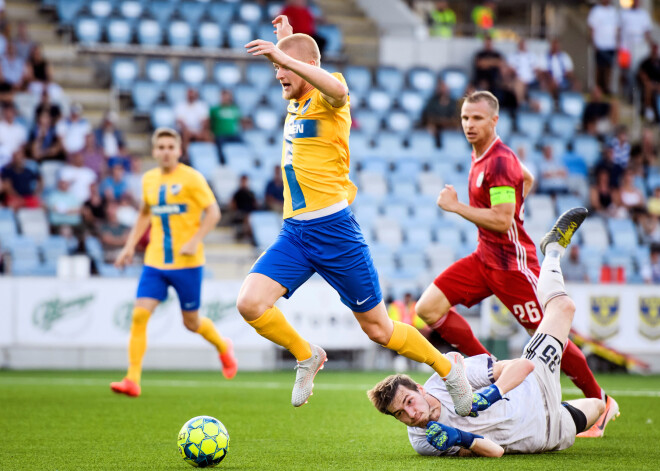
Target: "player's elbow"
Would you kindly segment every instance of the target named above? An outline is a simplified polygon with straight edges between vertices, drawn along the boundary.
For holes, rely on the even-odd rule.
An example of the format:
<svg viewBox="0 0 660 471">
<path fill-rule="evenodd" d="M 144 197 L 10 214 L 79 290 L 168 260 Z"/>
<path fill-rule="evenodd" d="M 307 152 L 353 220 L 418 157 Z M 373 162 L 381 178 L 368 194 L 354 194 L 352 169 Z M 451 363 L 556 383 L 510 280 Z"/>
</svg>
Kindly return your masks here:
<svg viewBox="0 0 660 471">
<path fill-rule="evenodd" d="M 498 222 L 498 226 L 496 230 L 499 232 L 503 233 L 507 233 L 511 228 L 513 224 L 513 218 L 508 216 L 501 218 Z"/>
<path fill-rule="evenodd" d="M 535 365 L 531 360 L 527 359 L 520 359 L 522 364 L 521 370 L 522 368 L 525 377 L 533 372 L 535 368 Z"/>
</svg>

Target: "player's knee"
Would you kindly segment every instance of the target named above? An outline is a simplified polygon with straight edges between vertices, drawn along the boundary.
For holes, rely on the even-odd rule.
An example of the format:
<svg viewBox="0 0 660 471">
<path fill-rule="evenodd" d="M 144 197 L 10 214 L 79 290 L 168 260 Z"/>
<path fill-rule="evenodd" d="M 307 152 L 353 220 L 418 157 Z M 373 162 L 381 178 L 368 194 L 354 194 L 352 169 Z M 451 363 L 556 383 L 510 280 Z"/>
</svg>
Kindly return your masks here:
<svg viewBox="0 0 660 471">
<path fill-rule="evenodd" d="M 188 318 L 184 317 L 183 319 L 183 323 L 187 330 L 191 331 L 192 332 L 196 332 L 199 328 L 199 318 Z"/>
<path fill-rule="evenodd" d="M 432 303 L 422 300 L 415 305 L 415 312 L 426 324 L 431 325 L 440 320 L 443 316 L 447 314 L 446 310 L 444 311 L 436 305 Z"/>
<path fill-rule="evenodd" d="M 572 322 L 576 309 L 575 305 L 572 299 L 568 296 L 560 296 L 553 299 L 554 303 L 555 303 L 553 308 L 569 321 Z"/>
<path fill-rule="evenodd" d="M 247 294 L 241 293 L 237 299 L 236 307 L 239 312 L 246 320 L 252 320 L 256 318 L 262 314 L 263 310 L 259 312 L 261 304 L 256 296 L 254 296 Z"/>
<path fill-rule="evenodd" d="M 389 332 L 379 324 L 367 324 L 362 326 L 362 330 L 366 333 L 370 340 L 381 345 L 386 345 L 389 341 L 391 337 L 391 332 Z"/>
</svg>

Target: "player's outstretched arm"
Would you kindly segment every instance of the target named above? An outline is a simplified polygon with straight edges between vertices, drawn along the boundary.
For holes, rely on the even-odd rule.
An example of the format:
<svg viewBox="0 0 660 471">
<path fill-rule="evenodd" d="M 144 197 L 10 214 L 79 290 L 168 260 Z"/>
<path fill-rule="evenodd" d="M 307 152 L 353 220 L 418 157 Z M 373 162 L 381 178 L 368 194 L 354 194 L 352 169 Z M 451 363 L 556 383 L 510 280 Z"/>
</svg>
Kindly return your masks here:
<svg viewBox="0 0 660 471">
<path fill-rule="evenodd" d="M 504 453 L 503 448 L 482 436 L 474 434 L 433 421 L 427 423 L 426 436 L 427 442 L 439 451 L 446 451 L 453 447 L 458 446 L 462 448 L 459 453 L 459 456 L 470 456 L 499 457 Z"/>
<path fill-rule="evenodd" d="M 217 203 L 214 203 L 205 208 L 205 212 L 199 228 L 190 240 L 183 244 L 180 250 L 181 255 L 193 255 L 196 253 L 198 244 L 202 242 L 205 237 L 218 223 L 220 221 L 221 215 L 219 207 Z"/>
<path fill-rule="evenodd" d="M 134 253 L 136 245 L 149 227 L 150 219 L 150 208 L 142 201 L 137 220 L 130 232 L 124 246 L 118 255 L 115 261 L 115 267 L 122 268 L 131 263 Z"/>
<path fill-rule="evenodd" d="M 442 209 L 449 212 L 453 212 L 482 228 L 498 232 L 506 233 L 511 227 L 514 221 L 515 203 L 505 203 L 497 204 L 489 208 L 477 208 L 461 202 L 458 200 L 456 191 L 452 185 L 446 185 L 441 191 L 437 200 L 437 205 Z"/>
<path fill-rule="evenodd" d="M 288 20 L 288 17 L 285 15 L 278 15 L 272 22 L 272 23 L 276 29 L 274 31 L 277 37 L 278 41 L 284 38 L 293 34 L 293 29 Z"/>
<path fill-rule="evenodd" d="M 257 39 L 245 45 L 247 52 L 255 56 L 262 55 L 278 66 L 291 70 L 321 92 L 324 98 L 334 107 L 341 107 L 347 102 L 348 96 L 348 89 L 344 84 L 331 74 L 312 62 L 308 63 L 295 59 L 284 52 L 271 42 L 260 39 Z"/>
<path fill-rule="evenodd" d="M 495 383 L 473 394 L 472 417 L 477 417 L 479 412 L 487 409 L 496 402 L 502 399 L 504 395 L 522 383 L 527 376 L 534 370 L 534 363 L 527 359 L 520 358 L 518 359 L 497 362 L 494 372 Z"/>
</svg>

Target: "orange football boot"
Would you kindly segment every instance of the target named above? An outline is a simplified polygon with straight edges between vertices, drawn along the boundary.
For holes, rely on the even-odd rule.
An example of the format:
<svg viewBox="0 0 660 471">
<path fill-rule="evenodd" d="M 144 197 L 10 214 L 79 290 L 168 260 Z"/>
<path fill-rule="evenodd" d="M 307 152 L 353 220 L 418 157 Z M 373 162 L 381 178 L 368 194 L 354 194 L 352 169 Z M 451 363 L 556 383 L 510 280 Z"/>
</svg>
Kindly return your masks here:
<svg viewBox="0 0 660 471">
<path fill-rule="evenodd" d="M 138 384 L 127 378 L 125 378 L 119 382 L 114 382 L 110 383 L 110 389 L 116 393 L 124 394 L 130 397 L 136 397 L 140 396 L 141 392 L 141 388 Z"/>
<path fill-rule="evenodd" d="M 238 367 L 236 358 L 234 354 L 233 343 L 230 339 L 226 338 L 224 340 L 227 346 L 227 350 L 223 353 L 219 355 L 220 360 L 222 364 L 222 372 L 225 378 L 230 379 L 234 378 L 237 372 Z"/>
</svg>

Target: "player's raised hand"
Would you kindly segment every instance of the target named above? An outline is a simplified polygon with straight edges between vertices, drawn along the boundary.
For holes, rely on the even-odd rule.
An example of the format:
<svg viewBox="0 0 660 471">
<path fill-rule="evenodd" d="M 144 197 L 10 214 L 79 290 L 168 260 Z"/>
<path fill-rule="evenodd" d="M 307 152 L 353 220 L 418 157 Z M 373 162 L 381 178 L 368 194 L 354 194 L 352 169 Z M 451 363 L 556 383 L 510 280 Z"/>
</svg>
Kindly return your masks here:
<svg viewBox="0 0 660 471">
<path fill-rule="evenodd" d="M 198 243 L 196 240 L 192 239 L 182 245 L 180 251 L 178 252 L 182 255 L 189 256 L 194 256 L 197 251 Z"/>
<path fill-rule="evenodd" d="M 454 185 L 445 185 L 445 188 L 442 189 L 438 197 L 437 201 L 437 205 L 443 210 L 451 212 L 455 212 L 458 202 L 457 193 L 453 186 Z"/>
<path fill-rule="evenodd" d="M 283 62 L 289 57 L 271 42 L 260 39 L 257 39 L 245 45 L 246 51 L 254 56 L 263 55 L 272 62 L 279 65 L 283 65 Z"/>
<path fill-rule="evenodd" d="M 293 29 L 288 20 L 288 17 L 285 15 L 279 15 L 271 22 L 276 28 L 274 32 L 276 34 L 278 41 L 284 38 L 293 34 Z"/>
<path fill-rule="evenodd" d="M 134 247 L 124 246 L 118 255 L 115 261 L 114 265 L 118 268 L 122 268 L 131 263 L 134 255 Z"/>
</svg>

